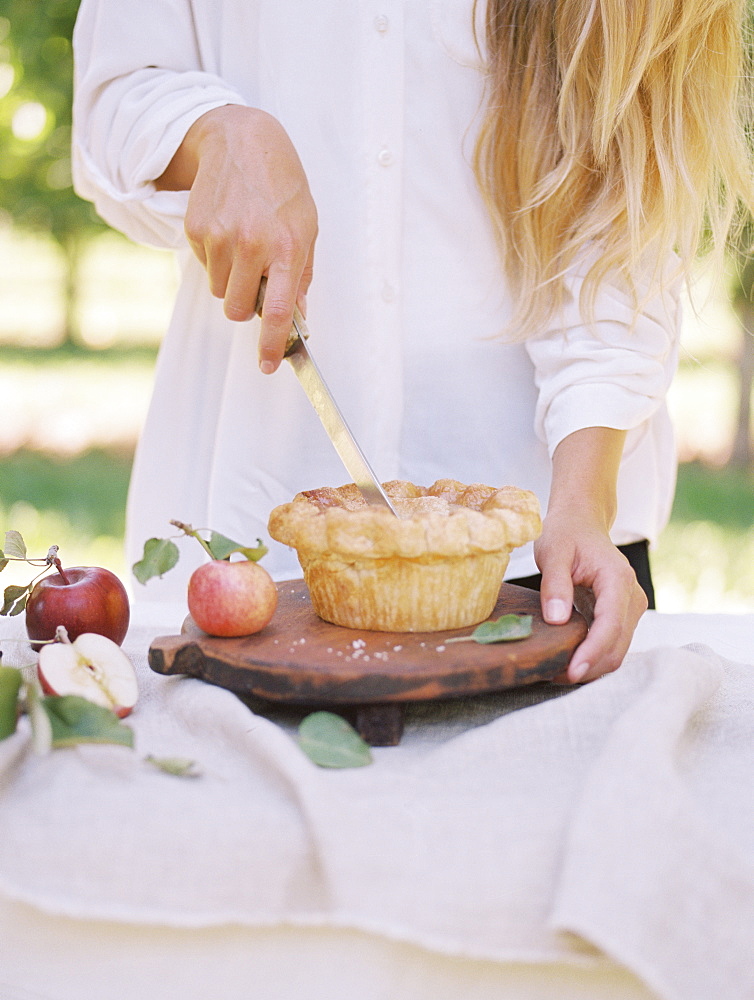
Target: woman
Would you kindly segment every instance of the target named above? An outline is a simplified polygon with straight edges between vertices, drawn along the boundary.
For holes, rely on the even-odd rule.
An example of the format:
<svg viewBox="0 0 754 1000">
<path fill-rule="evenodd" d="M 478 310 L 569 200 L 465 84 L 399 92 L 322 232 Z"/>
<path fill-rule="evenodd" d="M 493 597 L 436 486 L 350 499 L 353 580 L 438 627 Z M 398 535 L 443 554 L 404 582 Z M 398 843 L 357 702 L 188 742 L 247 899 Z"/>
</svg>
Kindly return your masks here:
<svg viewBox="0 0 754 1000">
<path fill-rule="evenodd" d="M 83 0 L 76 29 L 75 174 L 78 193 L 93 200 L 104 218 L 137 240 L 179 249 L 184 272 L 175 311 L 159 357 L 153 401 L 135 461 L 129 505 L 128 546 L 132 557 L 175 516 L 243 539 L 265 537 L 268 511 L 301 489 L 343 482 L 343 470 L 286 366 L 279 368 L 295 302 L 306 309 L 317 359 L 380 479 L 406 478 L 426 485 L 441 477 L 533 488 L 547 513 L 537 545 L 513 553 L 508 578 L 541 576 L 542 614 L 554 624 L 568 618 L 576 586 L 594 593 L 594 624 L 567 669 L 570 682 L 590 680 L 618 667 L 648 599 L 620 546 L 632 546 L 651 595 L 645 551 L 666 523 L 672 501 L 675 461 L 665 397 L 677 363 L 680 288 L 707 218 L 720 243 L 738 199 L 750 204 L 748 163 L 737 108 L 743 4 L 740 0 L 593 0 L 389 1 L 381 7 L 324 0 L 136 0 L 124 8 L 113 0 Z M 300 574 L 292 554 L 273 545 L 265 564 L 280 578 Z M 172 573 L 146 596 L 179 594 L 192 563 L 186 554 L 180 577 Z M 250 326 L 261 275 L 269 277 L 260 330 Z"/>
</svg>

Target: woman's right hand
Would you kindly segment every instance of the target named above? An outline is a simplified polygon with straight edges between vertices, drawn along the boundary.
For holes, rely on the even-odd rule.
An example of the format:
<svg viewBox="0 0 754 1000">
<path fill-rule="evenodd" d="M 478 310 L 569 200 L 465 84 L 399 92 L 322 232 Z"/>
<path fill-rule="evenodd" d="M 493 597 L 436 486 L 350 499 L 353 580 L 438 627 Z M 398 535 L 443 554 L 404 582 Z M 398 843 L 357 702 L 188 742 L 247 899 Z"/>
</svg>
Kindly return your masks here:
<svg viewBox="0 0 754 1000">
<path fill-rule="evenodd" d="M 268 276 L 258 350 L 261 371 L 273 373 L 282 360 L 296 305 L 304 312 L 305 296 L 312 277 L 314 246 L 317 234 L 317 212 L 300 159 L 287 133 L 275 118 L 261 110 L 228 104 L 204 114 L 191 126 L 166 171 L 155 183 L 162 190 L 190 190 L 185 223 L 186 236 L 194 252 L 206 269 L 212 294 L 224 300 L 224 313 L 230 320 L 243 321 L 253 318 L 261 276 Z"/>
</svg>

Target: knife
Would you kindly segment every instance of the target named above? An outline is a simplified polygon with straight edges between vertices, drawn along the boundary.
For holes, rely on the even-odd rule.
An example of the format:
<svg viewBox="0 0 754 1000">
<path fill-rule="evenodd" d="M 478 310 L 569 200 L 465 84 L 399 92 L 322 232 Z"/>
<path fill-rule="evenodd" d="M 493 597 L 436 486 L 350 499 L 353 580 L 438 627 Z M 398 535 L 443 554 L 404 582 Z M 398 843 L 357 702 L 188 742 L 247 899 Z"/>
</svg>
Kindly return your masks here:
<svg viewBox="0 0 754 1000">
<path fill-rule="evenodd" d="M 395 509 L 350 430 L 314 360 L 307 344 L 308 330 L 297 306 L 294 310 L 293 326 L 287 342 L 284 357 L 291 365 L 348 473 L 368 504 L 385 507 L 397 516 Z M 255 311 L 261 316 L 267 280 L 262 276 Z"/>
</svg>

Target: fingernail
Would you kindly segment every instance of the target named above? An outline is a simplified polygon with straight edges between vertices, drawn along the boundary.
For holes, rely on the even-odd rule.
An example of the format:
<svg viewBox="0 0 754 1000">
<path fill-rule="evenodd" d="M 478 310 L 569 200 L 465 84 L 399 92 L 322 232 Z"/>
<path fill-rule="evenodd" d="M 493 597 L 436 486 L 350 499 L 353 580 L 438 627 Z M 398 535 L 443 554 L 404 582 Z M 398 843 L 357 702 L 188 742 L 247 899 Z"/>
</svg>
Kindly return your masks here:
<svg viewBox="0 0 754 1000">
<path fill-rule="evenodd" d="M 544 610 L 544 616 L 546 621 L 556 623 L 566 621 L 570 616 L 570 607 L 562 599 L 551 599 L 546 602 Z"/>
<path fill-rule="evenodd" d="M 573 666 L 569 667 L 568 674 L 569 677 L 573 683 L 577 683 L 583 679 L 590 669 L 590 664 L 587 662 L 583 662 Z"/>
<path fill-rule="evenodd" d="M 260 371 L 264 374 L 268 375 L 274 373 L 276 367 L 273 362 L 266 360 L 260 363 Z"/>
</svg>

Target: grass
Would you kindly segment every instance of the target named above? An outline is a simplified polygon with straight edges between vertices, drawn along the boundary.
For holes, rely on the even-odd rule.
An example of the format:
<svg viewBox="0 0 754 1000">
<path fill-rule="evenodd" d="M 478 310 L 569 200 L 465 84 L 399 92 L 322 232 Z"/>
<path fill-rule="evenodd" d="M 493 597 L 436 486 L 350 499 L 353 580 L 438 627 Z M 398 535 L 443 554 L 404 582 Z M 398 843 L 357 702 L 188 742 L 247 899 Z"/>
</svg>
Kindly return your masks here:
<svg viewBox="0 0 754 1000">
<path fill-rule="evenodd" d="M 51 545 L 56 544 L 65 565 L 104 565 L 123 578 L 127 577 L 123 546 L 125 507 L 132 457 L 131 453 L 121 450 L 92 449 L 77 455 L 68 457 L 22 449 L 0 460 L 0 531 L 12 529 L 21 532 L 30 555 L 43 557 Z M 26 583 L 30 578 L 29 567 L 12 562 L 3 573 L 2 588 L 12 583 Z"/>
<path fill-rule="evenodd" d="M 671 519 L 652 557 L 653 574 L 656 580 L 658 609 L 667 612 L 754 612 L 754 474 L 743 470 L 711 468 L 698 463 L 685 463 L 680 466 L 676 496 Z"/>
</svg>

